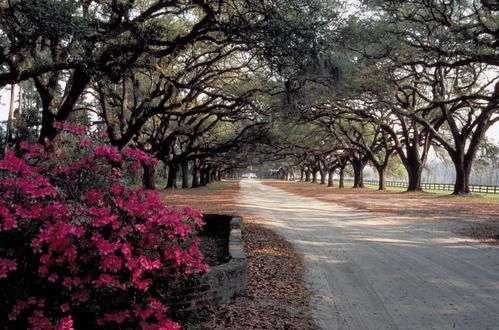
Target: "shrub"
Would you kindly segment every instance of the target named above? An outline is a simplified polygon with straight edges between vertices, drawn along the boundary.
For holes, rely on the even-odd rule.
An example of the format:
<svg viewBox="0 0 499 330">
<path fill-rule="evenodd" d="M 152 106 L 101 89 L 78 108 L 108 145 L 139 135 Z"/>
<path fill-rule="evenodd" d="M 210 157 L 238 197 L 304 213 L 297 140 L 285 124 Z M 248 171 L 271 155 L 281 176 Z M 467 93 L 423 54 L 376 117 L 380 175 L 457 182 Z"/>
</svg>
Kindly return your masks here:
<svg viewBox="0 0 499 330">
<path fill-rule="evenodd" d="M 141 151 L 130 149 L 120 152 L 116 148 L 104 145 L 95 145 L 84 135 L 85 129 L 67 126 L 65 130 L 73 133 L 70 142 L 66 142 L 64 152 L 49 155 L 41 146 L 22 143 L 17 154 L 8 151 L 0 164 L 0 297 L 2 303 L 0 314 L 0 327 L 16 328 L 61 329 L 103 327 L 107 328 L 176 329 L 179 325 L 167 318 L 167 307 L 163 303 L 167 285 L 184 274 L 206 271 L 195 235 L 195 227 L 202 224 L 199 212 L 186 208 L 167 207 L 161 200 L 157 192 L 127 187 L 123 174 L 127 168 L 138 169 L 141 163 L 154 161 Z"/>
</svg>

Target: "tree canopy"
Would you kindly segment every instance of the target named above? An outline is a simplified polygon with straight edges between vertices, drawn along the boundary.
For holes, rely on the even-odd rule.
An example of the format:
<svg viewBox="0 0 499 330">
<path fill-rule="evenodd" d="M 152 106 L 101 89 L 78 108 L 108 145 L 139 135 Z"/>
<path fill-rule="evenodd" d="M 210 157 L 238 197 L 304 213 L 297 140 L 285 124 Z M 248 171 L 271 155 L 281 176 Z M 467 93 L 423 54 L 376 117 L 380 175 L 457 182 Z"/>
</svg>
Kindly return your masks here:
<svg viewBox="0 0 499 330">
<path fill-rule="evenodd" d="M 110 144 L 120 148 L 133 145 L 157 157 L 172 176 L 180 169 L 191 174 L 207 166 L 227 169 L 237 162 L 240 167 L 265 159 L 278 163 L 280 158 L 284 167 L 326 175 L 351 164 L 356 178 L 355 186 L 362 187 L 362 170 L 368 163 L 376 169 L 383 189 L 384 172 L 392 159 L 398 159 L 407 172 L 410 190 L 421 190 L 421 174 L 433 149 L 441 148 L 448 153 L 456 171 L 455 194 L 469 193 L 469 177 L 487 130 L 497 122 L 499 91 L 497 39 L 499 15 L 497 5 L 487 0 L 460 1 L 442 0 L 381 1 L 373 0 L 347 5 L 335 1 L 207 0 L 170 1 L 156 0 L 84 0 L 71 2 L 59 0 L 29 1 L 12 0 L 0 4 L 0 86 L 18 85 L 18 110 L 9 122 L 16 121 L 2 141 L 11 146 L 30 135 L 52 150 L 59 150 L 62 131 L 58 122 L 74 121 L 107 133 Z M 154 176 L 155 170 L 143 170 Z"/>
</svg>

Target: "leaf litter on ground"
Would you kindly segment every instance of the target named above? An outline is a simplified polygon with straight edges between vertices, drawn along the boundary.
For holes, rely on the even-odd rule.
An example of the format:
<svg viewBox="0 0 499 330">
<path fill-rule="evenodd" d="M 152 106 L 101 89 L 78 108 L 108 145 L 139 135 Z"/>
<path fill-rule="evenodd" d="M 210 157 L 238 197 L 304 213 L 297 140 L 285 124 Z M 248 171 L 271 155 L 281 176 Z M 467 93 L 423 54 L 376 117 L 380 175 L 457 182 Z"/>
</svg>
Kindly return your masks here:
<svg viewBox="0 0 499 330">
<path fill-rule="evenodd" d="M 218 306 L 211 306 L 202 323 L 191 324 L 191 328 L 205 329 L 319 329 L 313 322 L 309 305 L 311 291 L 303 284 L 303 277 L 304 267 L 300 256 L 286 240 L 260 224 L 262 221 L 250 215 L 243 214 L 237 203 L 237 195 L 240 185 L 235 181 L 224 181 L 213 184 L 210 188 L 202 189 L 169 190 L 164 192 L 163 197 L 168 204 L 177 205 L 188 205 L 205 213 L 225 214 L 243 216 L 244 221 L 243 238 L 245 251 L 248 263 L 248 287 L 246 291 L 232 299 L 229 303 Z"/>
</svg>

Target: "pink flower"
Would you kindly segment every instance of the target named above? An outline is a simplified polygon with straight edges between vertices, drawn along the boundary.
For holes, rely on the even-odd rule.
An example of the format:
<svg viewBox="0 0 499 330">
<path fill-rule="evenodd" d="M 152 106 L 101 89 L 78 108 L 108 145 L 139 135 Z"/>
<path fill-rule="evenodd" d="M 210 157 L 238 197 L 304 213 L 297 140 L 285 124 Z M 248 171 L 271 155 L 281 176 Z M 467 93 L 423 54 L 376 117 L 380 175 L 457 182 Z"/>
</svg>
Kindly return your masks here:
<svg viewBox="0 0 499 330">
<path fill-rule="evenodd" d="M 123 194 L 125 190 L 125 186 L 124 185 L 120 183 L 116 183 L 115 186 L 114 184 L 110 190 L 110 192 L 115 196 L 119 196 Z"/>
<path fill-rule="evenodd" d="M 139 259 L 139 261 L 142 267 L 147 270 L 159 269 L 161 266 L 161 262 L 158 260 L 150 260 L 148 259 L 144 256 L 140 256 Z"/>
<path fill-rule="evenodd" d="M 69 277 L 65 277 L 62 282 L 63 286 L 69 289 L 73 286 L 73 280 Z"/>
<path fill-rule="evenodd" d="M 69 211 L 68 206 L 58 201 L 54 201 L 49 207 L 51 211 L 54 218 L 59 219 L 67 218 L 69 215 Z"/>
<path fill-rule="evenodd" d="M 97 247 L 99 251 L 102 255 L 106 255 L 112 253 L 116 250 L 118 249 L 118 244 L 114 243 L 113 243 L 102 238 L 102 236 L 98 233 L 94 233 L 91 238 L 91 240 L 95 245 Z"/>
<path fill-rule="evenodd" d="M 145 280 L 132 280 L 133 283 L 135 287 L 139 290 L 147 290 L 152 283 L 152 281 L 151 279 L 147 279 Z"/>
<path fill-rule="evenodd" d="M 74 133 L 78 135 L 82 135 L 86 133 L 86 129 L 85 126 L 77 126 L 76 128 L 75 126 Z"/>
<path fill-rule="evenodd" d="M 7 273 L 10 271 L 15 271 L 17 268 L 17 264 L 15 261 L 7 259 L 1 258 L 0 259 L 0 279 L 9 277 L 7 275 Z"/>
<path fill-rule="evenodd" d="M 72 330 L 74 329 L 72 317 L 69 315 L 70 316 L 63 317 L 60 321 L 55 328 L 55 330 Z M 62 310 L 62 305 L 61 308 Z M 69 308 L 68 309 L 69 311 Z"/>
<path fill-rule="evenodd" d="M 104 271 L 109 271 L 115 273 L 119 271 L 122 268 L 123 262 L 121 258 L 115 255 L 106 255 L 104 259 L 100 268 Z"/>
<path fill-rule="evenodd" d="M 123 323 L 126 319 L 130 317 L 130 312 L 129 310 L 125 310 L 117 313 L 108 313 L 104 314 L 104 321 L 108 322 L 111 321 L 116 323 L 119 324 Z"/>
<path fill-rule="evenodd" d="M 104 197 L 104 192 L 97 190 L 94 189 L 84 193 L 84 197 L 86 202 L 91 205 L 94 204 L 100 200 Z M 103 215 L 101 213 L 95 214 L 95 213 L 97 209 L 98 208 L 92 207 L 90 209 L 90 214 L 97 216 Z M 107 213 L 107 209 L 105 209 L 106 211 L 106 215 Z"/>
<path fill-rule="evenodd" d="M 48 274 L 49 271 L 47 267 L 45 266 L 41 266 L 39 267 L 38 268 L 38 272 L 41 276 L 42 275 Z"/>
<path fill-rule="evenodd" d="M 34 328 L 69 329 L 80 326 L 69 314 L 76 306 L 85 308 L 92 302 L 98 301 L 103 289 L 110 292 L 114 297 L 97 308 L 98 312 L 88 321 L 98 325 L 113 327 L 109 322 L 113 322 L 124 328 L 140 327 L 146 329 L 176 329 L 179 325 L 168 320 L 166 314 L 167 307 L 152 298 L 149 288 L 176 275 L 198 272 L 207 269 L 199 252 L 193 221 L 201 224 L 201 213 L 187 208 L 182 210 L 166 206 L 158 192 L 127 188 L 119 179 L 128 174 L 127 167 L 131 163 L 137 166 L 155 161 L 152 156 L 139 150 L 131 149 L 123 152 L 112 146 L 100 145 L 93 147 L 88 139 L 80 138 L 81 146 L 90 146 L 94 152 L 80 148 L 73 136 L 67 145 L 68 153 L 52 156 L 41 146 L 22 143 L 21 157 L 9 151 L 0 162 L 0 232 L 17 229 L 14 234 L 21 236 L 18 241 L 31 242 L 30 250 L 16 243 L 2 248 L 0 259 L 0 279 L 10 276 L 14 277 L 23 265 L 24 276 L 40 283 L 40 290 L 31 291 L 20 282 L 13 292 L 22 292 L 24 297 L 13 297 L 15 302 L 6 307 L 9 319 Z M 75 134 L 85 134 L 85 128 L 59 123 L 59 127 Z M 48 292 L 51 296 L 50 303 L 45 304 L 43 297 L 38 297 L 36 292 Z M 127 303 L 123 310 L 115 308 Z"/>
<path fill-rule="evenodd" d="M 158 300 L 154 298 L 150 298 L 149 301 L 150 306 L 156 311 L 158 311 L 163 314 L 167 312 L 168 310 L 169 309 L 165 306 Z"/>
<path fill-rule="evenodd" d="M 28 307 L 28 303 L 26 301 L 22 300 L 17 300 L 16 304 L 11 311 L 8 316 L 8 319 L 11 321 L 15 321 L 20 313 L 25 309 Z"/>
<path fill-rule="evenodd" d="M 200 218 L 202 217 L 202 213 L 200 211 L 191 209 L 190 207 L 184 207 L 183 210 L 182 210 L 185 215 L 194 219 L 195 218 Z"/>
<path fill-rule="evenodd" d="M 36 310 L 31 317 L 28 318 L 28 320 L 31 325 L 33 329 L 47 329 L 52 328 L 52 324 L 51 320 L 47 317 L 45 317 L 43 310 Z"/>
<path fill-rule="evenodd" d="M 107 158 L 112 161 L 116 162 L 120 162 L 121 160 L 121 155 L 117 147 L 111 146 L 95 146 L 94 149 L 94 153 L 97 158 Z"/>
<path fill-rule="evenodd" d="M 0 223 L 0 231 L 5 231 L 17 228 L 17 222 L 16 218 L 12 215 L 8 208 L 2 205 L 0 205 L 0 218 L 3 218 L 3 222 Z"/>
<path fill-rule="evenodd" d="M 154 328 L 158 329 L 173 330 L 177 330 L 181 329 L 180 323 L 179 325 L 178 323 L 171 321 L 173 320 L 163 320 L 161 323 L 154 327 Z"/>
<path fill-rule="evenodd" d="M 112 174 L 114 177 L 119 179 L 120 178 L 123 176 L 123 172 L 118 168 L 114 168 L 113 166 L 112 170 Z"/>
<path fill-rule="evenodd" d="M 20 144 L 20 148 L 26 150 L 30 149 L 29 148 L 29 143 L 25 141 L 22 141 Z"/>
<path fill-rule="evenodd" d="M 63 122 L 55 121 L 54 120 L 53 127 L 57 129 L 61 129 L 63 126 Z"/>
<path fill-rule="evenodd" d="M 108 274 L 101 274 L 99 278 L 97 280 L 93 281 L 96 287 L 107 285 L 117 286 L 119 283 L 119 281 L 114 277 Z"/>
<path fill-rule="evenodd" d="M 64 126 L 64 129 L 68 132 L 74 133 L 75 129 L 75 127 L 73 125 L 69 124 L 68 124 Z"/>
<path fill-rule="evenodd" d="M 119 225 L 117 216 L 113 215 L 114 216 L 105 216 L 101 218 L 94 219 L 92 222 L 92 226 L 97 227 L 103 227 L 107 225 L 108 224 L 113 224 L 114 226 L 112 227 L 115 227 L 117 223 L 118 227 Z"/>
<path fill-rule="evenodd" d="M 55 283 L 58 278 L 58 275 L 54 273 L 53 273 L 52 274 L 51 273 L 47 279 L 49 282 Z"/>
<path fill-rule="evenodd" d="M 6 152 L 3 160 L 0 160 L 0 170 L 5 170 L 13 173 L 20 174 L 28 177 L 36 172 L 36 169 L 28 165 L 25 160 L 19 158 L 15 156 L 15 154 L 10 150 Z"/>
</svg>

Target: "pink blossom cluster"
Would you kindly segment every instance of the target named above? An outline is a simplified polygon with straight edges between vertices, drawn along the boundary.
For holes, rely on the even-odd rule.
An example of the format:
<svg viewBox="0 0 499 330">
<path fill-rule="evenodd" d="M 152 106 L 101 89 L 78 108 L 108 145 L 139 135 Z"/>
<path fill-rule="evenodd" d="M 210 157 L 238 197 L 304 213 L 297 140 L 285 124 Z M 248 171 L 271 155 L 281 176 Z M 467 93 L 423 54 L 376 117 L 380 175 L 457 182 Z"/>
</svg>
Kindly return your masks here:
<svg viewBox="0 0 499 330">
<path fill-rule="evenodd" d="M 70 133 L 77 135 L 83 135 L 85 134 L 87 130 L 85 126 L 78 126 L 67 123 L 57 121 L 53 123 L 53 127 L 57 129 L 63 130 Z"/>
<path fill-rule="evenodd" d="M 153 329 L 178 329 L 179 325 L 168 318 L 168 308 L 162 303 L 165 285 L 181 275 L 207 271 L 195 237 L 195 228 L 202 225 L 201 214 L 189 208 L 179 209 L 167 207 L 156 191 L 128 188 L 121 180 L 123 167 L 126 161 L 145 163 L 153 161 L 145 153 L 130 148 L 121 153 L 117 148 L 106 146 L 94 146 L 75 159 L 47 155 L 42 147 L 22 144 L 20 156 L 9 151 L 0 163 L 0 282 L 6 289 L 1 292 L 0 327 L 48 329 L 70 329 L 82 327 L 115 327 Z M 80 129 L 66 128 L 73 133 L 79 134 Z"/>
</svg>

